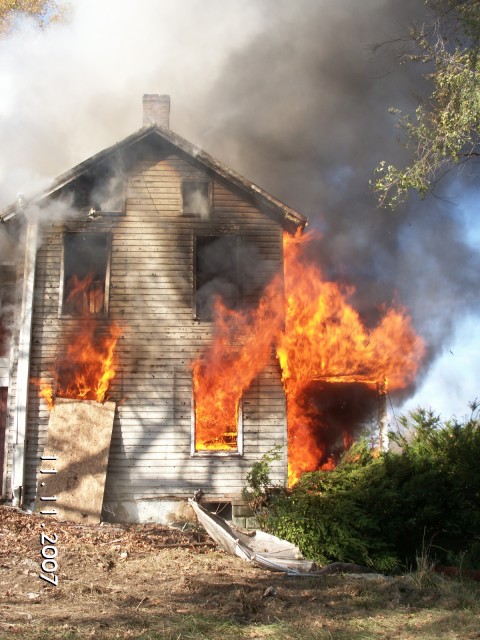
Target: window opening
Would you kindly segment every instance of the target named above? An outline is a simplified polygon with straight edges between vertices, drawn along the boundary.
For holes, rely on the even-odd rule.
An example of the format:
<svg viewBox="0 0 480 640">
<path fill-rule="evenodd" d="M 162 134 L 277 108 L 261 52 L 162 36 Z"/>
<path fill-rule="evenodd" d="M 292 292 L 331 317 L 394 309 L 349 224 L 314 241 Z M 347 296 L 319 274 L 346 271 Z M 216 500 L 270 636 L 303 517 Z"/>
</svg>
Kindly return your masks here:
<svg viewBox="0 0 480 640">
<path fill-rule="evenodd" d="M 232 506 L 231 502 L 206 502 L 202 501 L 202 505 L 210 512 L 218 515 L 225 520 L 230 521 L 232 520 Z"/>
<path fill-rule="evenodd" d="M 80 233 L 68 233 L 64 235 L 63 254 L 63 269 L 61 285 L 61 314 L 68 316 L 106 316 L 108 309 L 108 297 L 111 235 L 107 233 L 84 234 Z"/>
<path fill-rule="evenodd" d="M 239 237 L 234 235 L 196 235 L 195 242 L 194 317 L 200 320 L 213 320 L 215 300 L 220 299 L 227 308 L 235 308 L 238 304 L 240 297 L 239 268 Z"/>
<path fill-rule="evenodd" d="M 185 214 L 191 214 L 198 215 L 201 217 L 208 217 L 211 211 L 211 183 L 207 181 L 191 180 L 186 180 L 182 182 L 182 212 Z"/>
<path fill-rule="evenodd" d="M 210 393 L 207 397 L 196 398 L 194 389 L 192 420 L 193 427 L 192 448 L 192 454 L 232 453 L 243 454 L 243 426 L 242 401 L 236 401 L 231 398 L 216 399 Z"/>
</svg>

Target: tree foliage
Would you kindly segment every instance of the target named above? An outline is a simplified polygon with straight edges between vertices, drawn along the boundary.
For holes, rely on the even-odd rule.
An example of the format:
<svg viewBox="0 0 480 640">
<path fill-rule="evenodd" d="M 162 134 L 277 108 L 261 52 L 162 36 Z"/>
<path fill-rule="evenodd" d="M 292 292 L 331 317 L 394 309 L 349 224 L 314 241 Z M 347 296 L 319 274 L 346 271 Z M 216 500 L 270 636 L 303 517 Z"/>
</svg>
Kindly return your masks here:
<svg viewBox="0 0 480 640">
<path fill-rule="evenodd" d="M 358 442 L 344 456 L 335 470 L 305 474 L 294 488 L 274 497 L 267 506 L 263 526 L 271 532 L 298 545 L 306 556 L 323 564 L 335 561 L 361 563 L 383 571 L 414 567 L 417 558 L 428 547 L 433 561 L 471 568 L 480 568 L 480 474 L 477 467 L 480 454 L 480 428 L 474 404 L 471 417 L 462 422 L 454 420 L 443 423 L 433 412 L 420 409 L 403 418 L 403 435 L 395 436 L 399 450 L 383 454 L 373 453 L 365 441 Z"/>
<path fill-rule="evenodd" d="M 448 170 L 480 156 L 479 138 L 480 126 L 480 62 L 478 46 L 480 42 L 480 0 L 426 0 L 432 15 L 431 21 L 421 27 L 412 28 L 409 34 L 410 42 L 414 44 L 414 52 L 402 55 L 402 62 L 418 63 L 425 66 L 424 76 L 432 86 L 431 94 L 425 100 L 420 100 L 414 115 L 406 114 L 394 108 L 390 109 L 397 117 L 397 124 L 402 133 L 401 139 L 411 154 L 411 162 L 402 169 L 382 161 L 375 171 L 373 187 L 381 204 L 393 207 L 405 200 L 411 189 L 424 197 Z"/>
<path fill-rule="evenodd" d="M 48 24 L 61 18 L 66 8 L 66 3 L 61 0 L 0 0 L 0 35 L 5 35 L 11 32 L 15 29 L 17 17 L 23 16 L 28 16 L 34 19 L 36 23 L 40 28 L 44 28 Z"/>
</svg>

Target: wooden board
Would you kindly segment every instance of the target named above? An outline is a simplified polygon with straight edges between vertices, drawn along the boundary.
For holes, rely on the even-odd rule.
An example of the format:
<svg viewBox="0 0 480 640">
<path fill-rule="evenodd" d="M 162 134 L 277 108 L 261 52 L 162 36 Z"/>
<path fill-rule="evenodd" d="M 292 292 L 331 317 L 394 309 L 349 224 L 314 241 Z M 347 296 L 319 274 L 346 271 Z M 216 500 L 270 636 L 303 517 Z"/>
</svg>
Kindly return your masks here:
<svg viewBox="0 0 480 640">
<path fill-rule="evenodd" d="M 77 522 L 93 524 L 100 522 L 106 474 L 115 410 L 115 402 L 107 402 L 102 404 L 92 401 L 57 399 L 50 415 L 46 444 L 39 469 L 37 487 L 36 511 L 52 517 L 48 512 L 54 510 L 57 518 Z M 56 500 L 44 500 L 53 496 Z M 57 473 L 47 473 L 54 469 Z"/>
</svg>

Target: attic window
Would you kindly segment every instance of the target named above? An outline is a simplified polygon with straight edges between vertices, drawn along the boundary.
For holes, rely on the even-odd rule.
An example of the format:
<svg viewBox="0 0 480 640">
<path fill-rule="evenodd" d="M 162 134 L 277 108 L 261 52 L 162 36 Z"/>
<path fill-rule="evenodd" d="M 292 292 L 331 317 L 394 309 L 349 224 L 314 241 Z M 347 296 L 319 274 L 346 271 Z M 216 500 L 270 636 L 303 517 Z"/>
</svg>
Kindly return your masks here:
<svg viewBox="0 0 480 640">
<path fill-rule="evenodd" d="M 238 304 L 240 296 L 239 269 L 239 237 L 234 235 L 196 235 L 195 240 L 194 315 L 197 320 L 213 320 L 215 300 L 220 299 L 228 308 L 235 308 Z"/>
<path fill-rule="evenodd" d="M 61 315 L 78 317 L 79 316 L 106 317 L 108 310 L 108 302 L 110 263 L 111 237 L 110 233 L 66 233 L 64 236 L 61 285 L 60 289 Z"/>
<path fill-rule="evenodd" d="M 186 180 L 182 182 L 182 212 L 185 214 L 197 215 L 201 217 L 208 217 L 211 211 L 211 184 L 209 181 L 201 180 Z"/>
</svg>

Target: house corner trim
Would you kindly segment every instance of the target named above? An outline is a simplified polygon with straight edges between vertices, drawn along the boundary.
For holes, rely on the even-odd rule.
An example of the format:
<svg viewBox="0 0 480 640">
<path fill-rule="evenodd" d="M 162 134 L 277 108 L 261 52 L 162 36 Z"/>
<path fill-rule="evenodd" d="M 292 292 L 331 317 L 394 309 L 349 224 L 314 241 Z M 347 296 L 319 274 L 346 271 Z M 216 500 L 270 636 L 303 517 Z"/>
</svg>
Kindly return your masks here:
<svg viewBox="0 0 480 640">
<path fill-rule="evenodd" d="M 14 506 L 22 506 L 24 489 L 25 451 L 25 445 L 27 426 L 27 414 L 31 344 L 33 305 L 38 236 L 38 224 L 29 222 L 27 228 L 26 235 L 24 273 L 20 321 L 19 327 L 17 375 L 17 386 L 15 398 L 14 417 L 13 463 L 12 474 L 12 502 Z"/>
</svg>

